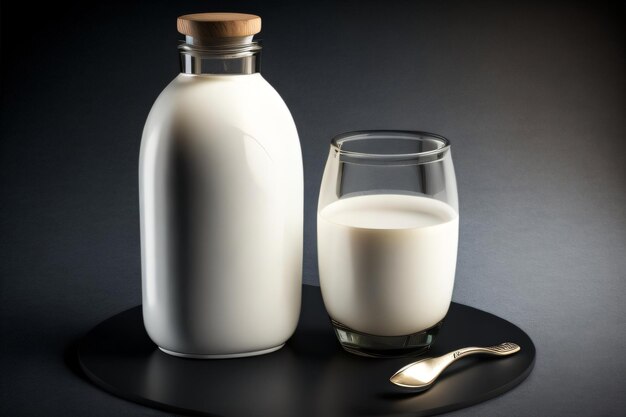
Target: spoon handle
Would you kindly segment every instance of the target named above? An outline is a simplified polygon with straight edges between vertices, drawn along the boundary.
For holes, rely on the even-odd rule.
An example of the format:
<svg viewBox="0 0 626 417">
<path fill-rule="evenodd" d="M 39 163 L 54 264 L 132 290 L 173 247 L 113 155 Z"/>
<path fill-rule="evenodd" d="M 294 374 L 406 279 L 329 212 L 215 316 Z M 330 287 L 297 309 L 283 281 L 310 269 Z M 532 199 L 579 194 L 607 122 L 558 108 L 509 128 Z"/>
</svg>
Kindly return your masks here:
<svg viewBox="0 0 626 417">
<path fill-rule="evenodd" d="M 468 347 L 460 349 L 445 355 L 443 357 L 451 355 L 453 359 L 451 363 L 460 358 L 466 356 L 479 353 L 495 355 L 500 356 L 504 356 L 512 354 L 517 352 L 520 350 L 520 346 L 514 343 L 506 342 L 501 344 L 493 346 L 485 347 Z"/>
</svg>

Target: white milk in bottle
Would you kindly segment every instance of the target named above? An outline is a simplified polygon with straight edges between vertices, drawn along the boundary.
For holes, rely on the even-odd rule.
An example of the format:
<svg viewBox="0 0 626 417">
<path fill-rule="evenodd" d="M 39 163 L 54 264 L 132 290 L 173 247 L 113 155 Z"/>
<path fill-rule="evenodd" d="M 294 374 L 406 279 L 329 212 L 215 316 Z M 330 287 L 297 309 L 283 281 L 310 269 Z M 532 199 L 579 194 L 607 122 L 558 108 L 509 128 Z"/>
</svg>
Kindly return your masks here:
<svg viewBox="0 0 626 417">
<path fill-rule="evenodd" d="M 299 317 L 301 288 L 303 191 L 302 159 L 297 131 L 289 111 L 281 98 L 259 73 L 260 45 L 251 39 L 262 28 L 259 16 L 231 13 L 204 13 L 182 16 L 178 20 L 178 30 L 187 38 L 179 47 L 182 71 L 164 90 L 153 105 L 144 128 L 141 147 L 139 176 L 140 184 L 143 316 L 146 329 L 151 339 L 166 353 L 184 357 L 207 358 L 239 357 L 271 352 L 281 347 L 294 331 Z"/>
</svg>

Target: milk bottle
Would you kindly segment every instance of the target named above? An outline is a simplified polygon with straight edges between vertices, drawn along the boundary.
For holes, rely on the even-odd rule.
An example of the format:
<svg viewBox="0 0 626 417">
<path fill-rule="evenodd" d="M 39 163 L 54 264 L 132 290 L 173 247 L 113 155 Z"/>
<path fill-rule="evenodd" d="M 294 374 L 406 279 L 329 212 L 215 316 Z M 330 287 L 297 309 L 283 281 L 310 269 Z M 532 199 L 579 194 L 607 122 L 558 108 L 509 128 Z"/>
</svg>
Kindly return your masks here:
<svg viewBox="0 0 626 417">
<path fill-rule="evenodd" d="M 161 93 L 152 107 L 143 131 L 139 171 L 142 257 L 142 288 L 144 324 L 150 338 L 165 352 L 177 356 L 199 358 L 225 358 L 263 354 L 279 349 L 295 330 L 300 310 L 302 253 L 303 175 L 301 152 L 295 124 L 285 103 L 259 72 L 261 47 L 252 37 L 261 30 L 261 18 L 253 15 L 229 13 L 204 13 L 178 17 L 178 31 L 186 36 L 180 47 L 181 72 Z"/>
</svg>

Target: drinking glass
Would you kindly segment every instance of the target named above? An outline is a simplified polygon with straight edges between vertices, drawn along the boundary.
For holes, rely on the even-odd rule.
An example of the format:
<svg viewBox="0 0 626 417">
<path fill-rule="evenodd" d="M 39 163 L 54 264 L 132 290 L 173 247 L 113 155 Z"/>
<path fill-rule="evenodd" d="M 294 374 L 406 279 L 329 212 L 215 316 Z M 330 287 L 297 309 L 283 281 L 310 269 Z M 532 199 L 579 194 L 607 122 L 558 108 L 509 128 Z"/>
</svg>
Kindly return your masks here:
<svg viewBox="0 0 626 417">
<path fill-rule="evenodd" d="M 418 354 L 430 347 L 449 308 L 454 284 L 458 239 L 458 200 L 456 182 L 449 141 L 439 135 L 415 131 L 359 131 L 341 134 L 332 140 L 320 190 L 317 221 L 319 277 L 324 303 L 339 341 L 345 350 L 361 355 L 380 357 L 408 356 Z"/>
</svg>

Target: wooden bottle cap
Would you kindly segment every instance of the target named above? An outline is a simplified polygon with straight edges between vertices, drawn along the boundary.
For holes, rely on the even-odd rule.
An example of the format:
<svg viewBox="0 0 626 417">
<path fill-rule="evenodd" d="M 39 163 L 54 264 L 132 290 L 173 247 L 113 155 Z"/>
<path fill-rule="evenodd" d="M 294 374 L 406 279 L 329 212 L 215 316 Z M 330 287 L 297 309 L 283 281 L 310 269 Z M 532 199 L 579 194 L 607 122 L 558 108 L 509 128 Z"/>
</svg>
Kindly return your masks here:
<svg viewBox="0 0 626 417">
<path fill-rule="evenodd" d="M 179 33 L 199 39 L 204 40 L 209 40 L 219 38 L 242 37 L 255 35 L 261 31 L 261 18 L 257 15 L 237 13 L 200 13 L 184 15 L 177 18 L 177 29 Z"/>
</svg>

